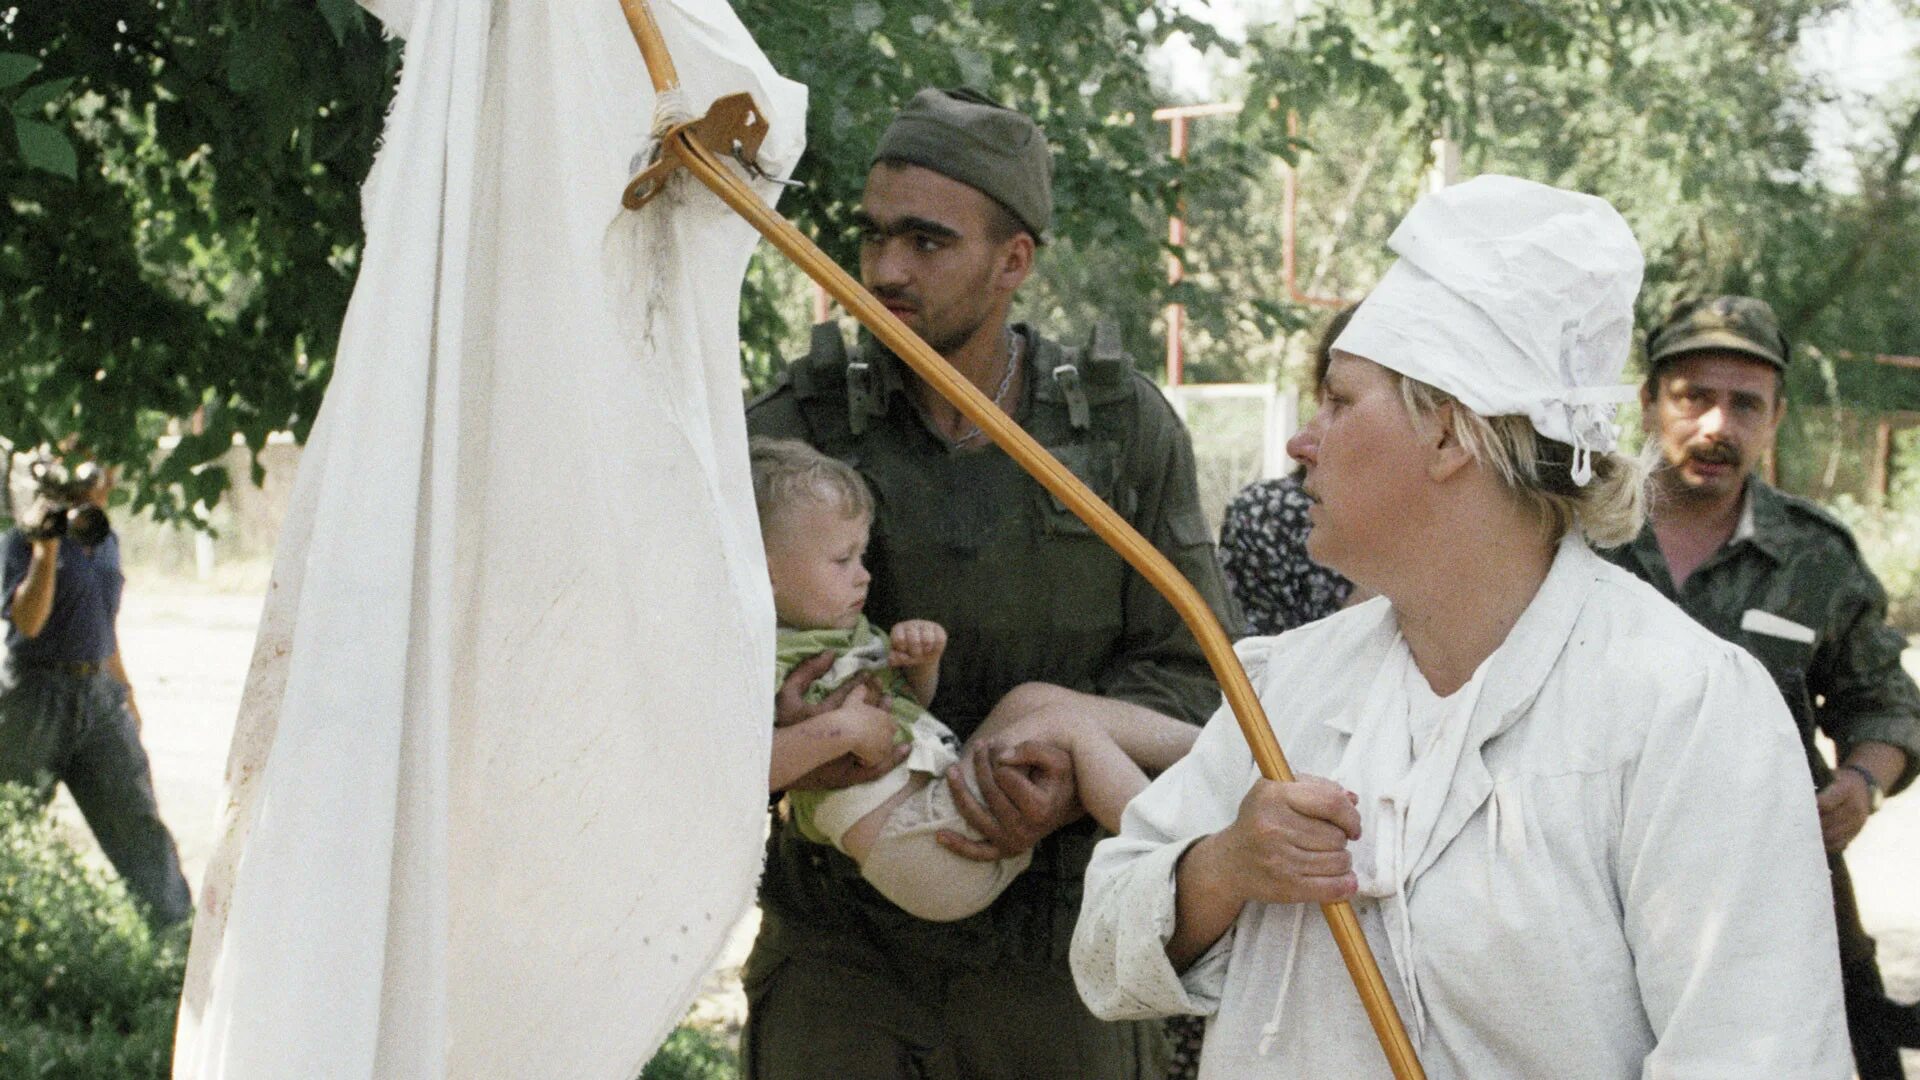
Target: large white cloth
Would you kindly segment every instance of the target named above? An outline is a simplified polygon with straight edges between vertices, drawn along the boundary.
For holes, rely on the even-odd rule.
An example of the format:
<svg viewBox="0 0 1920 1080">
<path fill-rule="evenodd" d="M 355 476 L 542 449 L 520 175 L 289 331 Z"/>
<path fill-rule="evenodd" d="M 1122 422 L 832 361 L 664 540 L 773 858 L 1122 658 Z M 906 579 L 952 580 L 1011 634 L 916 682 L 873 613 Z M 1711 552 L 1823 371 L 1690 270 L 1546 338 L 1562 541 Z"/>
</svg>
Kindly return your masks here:
<svg viewBox="0 0 1920 1080">
<path fill-rule="evenodd" d="M 1294 770 L 1321 777 L 1400 777 L 1386 786 L 1407 820 L 1383 829 L 1380 790 L 1362 791 L 1363 828 L 1388 854 L 1387 899 L 1359 899 L 1354 906 L 1429 1078 L 1848 1078 L 1850 1074 L 1827 872 L 1800 742 L 1772 681 L 1749 655 L 1705 632 L 1646 586 L 1568 539 L 1532 604 L 1482 670 L 1472 708 L 1442 719 L 1457 744 L 1442 772 L 1407 764 L 1405 717 L 1381 716 L 1380 684 L 1401 685 L 1408 663 L 1390 604 L 1381 598 L 1279 637 L 1244 641 L 1239 648 Z M 1258 771 L 1230 713 L 1222 709 L 1190 752 L 1127 808 L 1121 834 L 1096 848 L 1073 949 L 1074 974 L 1091 1009 L 1107 1018 L 1211 1014 L 1201 1066 L 1203 1080 L 1384 1076 L 1388 1068 L 1322 916 L 1307 905 L 1247 905 L 1229 934 L 1180 975 L 1163 952 L 1174 926 L 1175 862 L 1194 840 L 1229 825 Z M 1384 769 L 1355 755 L 1393 758 Z"/>
<path fill-rule="evenodd" d="M 654 125 L 655 96 L 618 4 L 558 0 L 391 0 L 368 4 L 407 42 L 403 76 L 364 200 L 368 242 L 326 403 L 303 456 L 229 762 L 227 821 L 201 894 L 174 1064 L 176 1078 L 632 1078 L 678 1018 L 752 893 L 764 821 L 774 620 L 751 495 L 738 371 L 737 302 L 754 232 L 686 175 L 642 214 L 623 212 L 618 198 Z M 776 76 L 723 0 L 654 0 L 692 113 L 726 92 L 751 91 L 771 125 L 761 164 L 784 176 L 802 150 L 805 89 Z"/>
</svg>

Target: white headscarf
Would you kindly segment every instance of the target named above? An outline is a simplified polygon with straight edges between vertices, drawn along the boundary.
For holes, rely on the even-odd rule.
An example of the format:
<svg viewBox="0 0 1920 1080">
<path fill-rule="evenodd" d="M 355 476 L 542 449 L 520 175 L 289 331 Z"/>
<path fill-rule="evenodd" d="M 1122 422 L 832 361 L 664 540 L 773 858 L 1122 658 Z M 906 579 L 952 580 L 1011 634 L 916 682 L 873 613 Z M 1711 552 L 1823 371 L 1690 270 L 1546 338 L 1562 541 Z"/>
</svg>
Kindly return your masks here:
<svg viewBox="0 0 1920 1080">
<path fill-rule="evenodd" d="M 1643 255 L 1626 221 L 1603 199 L 1506 176 L 1484 175 L 1422 198 L 1393 233 L 1388 244 L 1400 257 L 1366 299 L 1333 345 L 1334 353 L 1361 357 L 1447 392 L 1481 416 L 1526 415 L 1540 435 L 1574 447 L 1573 480 L 1582 486 L 1592 478 L 1591 454 L 1612 452 L 1619 438 L 1613 408 L 1636 392 L 1618 382 L 1630 349 L 1634 300 L 1642 280 Z"/>
</svg>

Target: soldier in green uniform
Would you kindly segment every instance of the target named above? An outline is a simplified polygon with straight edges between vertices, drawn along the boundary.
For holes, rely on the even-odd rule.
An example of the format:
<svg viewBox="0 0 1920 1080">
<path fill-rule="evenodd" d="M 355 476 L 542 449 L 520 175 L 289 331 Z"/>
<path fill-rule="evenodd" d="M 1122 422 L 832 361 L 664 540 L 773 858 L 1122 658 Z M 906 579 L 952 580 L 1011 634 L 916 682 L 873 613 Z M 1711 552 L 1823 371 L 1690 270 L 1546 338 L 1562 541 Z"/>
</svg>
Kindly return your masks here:
<svg viewBox="0 0 1920 1080">
<path fill-rule="evenodd" d="M 1874 956 L 1874 943 L 1862 927 L 1842 852 L 1885 798 L 1910 784 L 1920 763 L 1920 693 L 1899 665 L 1904 639 L 1885 624 L 1886 596 L 1845 527 L 1811 503 L 1782 493 L 1749 472 L 1773 444 L 1785 407 L 1783 388 L 1790 347 L 1767 303 L 1729 295 L 1683 304 L 1649 340 L 1649 375 L 1641 391 L 1645 427 L 1663 457 L 1650 524 L 1633 543 L 1608 553 L 1611 559 L 1645 579 L 1712 631 L 1747 648 L 1769 669 L 1800 726 L 1814 778 L 1823 836 L 1829 852 L 1849 1027 L 1859 1074 L 1865 1080 L 1902 1077 L 1898 1045 L 1915 1045 L 1915 1008 L 1888 1002 Z M 1829 767 L 1813 743 L 1816 730 L 1824 731 L 1838 746 L 1839 766 Z"/>
<path fill-rule="evenodd" d="M 831 325 L 817 328 L 811 351 L 747 411 L 752 434 L 798 438 L 857 467 L 876 494 L 868 610 L 878 622 L 930 618 L 950 631 L 936 709 L 963 740 L 993 711 L 1071 708 L 1162 749 L 1140 764 L 1155 773 L 1183 755 L 1220 695 L 1196 643 L 1162 596 L 896 358 L 865 336 L 850 349 Z M 1154 1078 L 1166 1069 L 1160 1025 L 1098 1022 L 1079 1002 L 1066 961 L 1094 832 L 1076 801 L 1070 762 L 1050 748 L 1020 739 L 1018 724 L 999 742 L 969 749 L 982 799 L 949 776 L 957 802 L 984 840 L 943 834 L 951 849 L 982 859 L 1032 849 L 1033 863 L 986 912 L 951 924 L 918 921 L 874 893 L 851 861 L 776 822 L 761 891 L 763 924 L 744 973 L 750 1011 L 743 1040 L 746 1074 L 758 1080 L 903 1080 L 907 1078 Z M 921 91 L 881 138 L 860 210 L 862 282 L 887 306 L 1175 562 L 1223 618 L 1229 611 L 1197 495 L 1190 439 L 1158 391 L 1099 331 L 1085 348 L 1066 347 L 1007 317 L 1051 218 L 1051 158 L 1034 122 L 971 91 Z M 839 787 L 880 774 L 844 760 L 802 779 L 801 787 Z M 803 715 L 796 691 L 819 672 L 802 664 L 781 696 L 781 722 Z"/>
</svg>

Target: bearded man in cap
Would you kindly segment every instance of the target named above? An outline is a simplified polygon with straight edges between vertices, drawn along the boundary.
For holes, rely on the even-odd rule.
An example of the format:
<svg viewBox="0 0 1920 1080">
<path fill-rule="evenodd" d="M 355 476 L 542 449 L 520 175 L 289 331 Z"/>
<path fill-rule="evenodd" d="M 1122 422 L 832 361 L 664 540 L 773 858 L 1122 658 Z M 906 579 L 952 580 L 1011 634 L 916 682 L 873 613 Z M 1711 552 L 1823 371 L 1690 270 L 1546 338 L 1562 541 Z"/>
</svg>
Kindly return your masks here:
<svg viewBox="0 0 1920 1080">
<path fill-rule="evenodd" d="M 1848 1024 L 1859 1075 L 1865 1080 L 1902 1077 L 1898 1045 L 1920 1045 L 1920 1016 L 1886 1000 L 1871 938 L 1863 930 L 1842 853 L 1887 796 L 1911 784 L 1920 763 L 1920 694 L 1899 663 L 1905 641 L 1885 624 L 1886 596 L 1845 527 L 1810 502 L 1779 492 L 1751 472 L 1772 447 L 1786 407 L 1783 390 L 1790 345 L 1765 301 L 1724 295 L 1682 304 L 1648 341 L 1649 374 L 1642 388 L 1643 425 L 1663 457 L 1650 521 L 1637 539 L 1608 556 L 1647 581 L 1719 636 L 1744 646 L 1770 671 L 1798 724 L 1817 791 L 1817 806 L 1831 870 Z M 1823 730 L 1838 747 L 1839 765 L 1830 768 L 1813 740 Z"/>
<path fill-rule="evenodd" d="M 941 835 L 952 850 L 983 860 L 1032 850 L 1033 863 L 986 912 L 949 924 L 917 920 L 881 898 L 840 851 L 804 841 L 786 821 L 775 822 L 761 895 L 764 922 L 744 973 L 750 1011 L 743 1039 L 746 1074 L 756 1080 L 1037 1077 L 1157 1078 L 1166 1066 L 1159 1025 L 1098 1022 L 1079 1001 L 1065 962 L 1093 833 L 1077 800 L 1070 759 L 1030 738 L 1056 709 L 1097 718 L 1154 773 L 1183 755 L 1219 695 L 1199 648 L 1167 602 L 956 410 L 872 339 L 848 347 L 831 323 L 816 328 L 813 348 L 747 411 L 751 434 L 798 438 L 857 467 L 876 494 L 867 613 L 882 625 L 906 618 L 933 619 L 949 631 L 936 709 L 963 741 L 989 716 L 1014 721 L 998 739 L 970 744 L 967 759 L 981 796 L 951 775 L 946 779 L 976 836 Z M 1032 120 L 970 90 L 919 92 L 880 139 L 859 209 L 862 281 L 882 302 L 1181 567 L 1217 613 L 1229 611 L 1197 494 L 1190 439 L 1156 388 L 1098 331 L 1084 350 L 1061 345 L 1027 324 L 1008 324 L 1010 305 L 1046 235 L 1052 211 L 1050 149 Z M 780 693 L 778 723 L 791 723 L 835 702 L 803 706 L 799 692 L 832 662 L 827 654 L 797 668 Z M 845 759 L 803 779 L 799 788 L 841 788 L 885 773 Z"/>
</svg>

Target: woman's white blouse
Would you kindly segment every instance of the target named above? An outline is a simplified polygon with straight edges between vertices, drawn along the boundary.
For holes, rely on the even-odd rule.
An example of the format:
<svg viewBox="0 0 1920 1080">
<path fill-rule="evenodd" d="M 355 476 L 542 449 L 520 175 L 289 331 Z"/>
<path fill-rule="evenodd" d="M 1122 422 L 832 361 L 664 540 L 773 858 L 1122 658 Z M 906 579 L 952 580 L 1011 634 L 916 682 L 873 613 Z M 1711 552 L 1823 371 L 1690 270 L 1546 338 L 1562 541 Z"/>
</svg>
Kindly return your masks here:
<svg viewBox="0 0 1920 1080">
<path fill-rule="evenodd" d="M 1805 757 L 1788 713 L 1764 668 L 1737 647 L 1711 635 L 1644 584 L 1567 540 L 1533 603 L 1476 677 L 1475 698 L 1436 771 L 1427 755 L 1408 761 L 1403 690 L 1406 656 L 1389 603 L 1379 599 L 1278 637 L 1243 641 L 1239 650 L 1295 773 L 1335 777 L 1361 794 L 1365 835 L 1355 851 L 1366 894 L 1354 906 L 1429 1078 L 1849 1078 L 1850 1073 L 1828 876 Z M 1097 846 L 1071 957 L 1083 999 L 1106 1019 L 1210 1014 L 1201 1079 L 1386 1077 L 1389 1070 L 1320 912 L 1304 905 L 1248 904 L 1230 932 L 1182 975 L 1174 972 L 1163 950 L 1174 929 L 1175 863 L 1192 841 L 1229 825 L 1258 772 L 1230 710 L 1220 710 L 1191 752 L 1128 806 L 1121 834 Z"/>
</svg>

